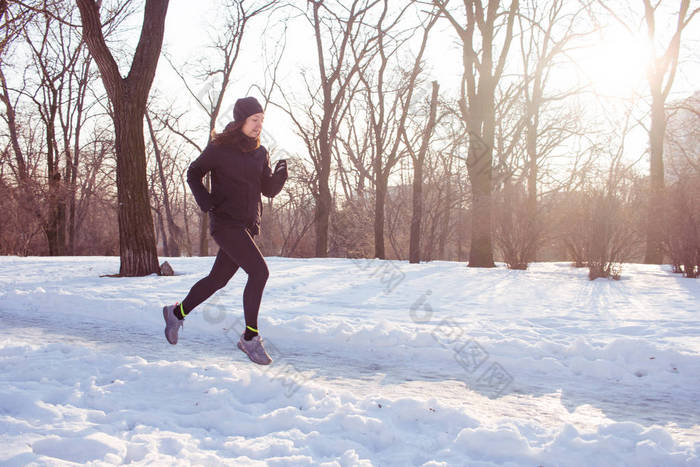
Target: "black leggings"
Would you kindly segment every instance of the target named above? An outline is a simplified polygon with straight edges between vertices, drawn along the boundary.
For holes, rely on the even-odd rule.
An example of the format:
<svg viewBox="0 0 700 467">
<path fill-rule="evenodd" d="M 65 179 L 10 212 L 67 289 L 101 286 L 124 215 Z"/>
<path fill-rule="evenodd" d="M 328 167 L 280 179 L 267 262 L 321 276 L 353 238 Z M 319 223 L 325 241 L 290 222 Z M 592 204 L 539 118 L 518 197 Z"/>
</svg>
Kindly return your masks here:
<svg viewBox="0 0 700 467">
<path fill-rule="evenodd" d="M 189 293 L 182 303 L 184 313 L 188 313 L 218 290 L 225 286 L 240 266 L 249 276 L 243 293 L 243 306 L 246 325 L 257 329 L 257 318 L 264 288 L 269 275 L 268 266 L 250 234 L 244 227 L 229 227 L 216 229 L 212 236 L 220 248 L 209 275 L 197 282 L 191 289 Z"/>
</svg>

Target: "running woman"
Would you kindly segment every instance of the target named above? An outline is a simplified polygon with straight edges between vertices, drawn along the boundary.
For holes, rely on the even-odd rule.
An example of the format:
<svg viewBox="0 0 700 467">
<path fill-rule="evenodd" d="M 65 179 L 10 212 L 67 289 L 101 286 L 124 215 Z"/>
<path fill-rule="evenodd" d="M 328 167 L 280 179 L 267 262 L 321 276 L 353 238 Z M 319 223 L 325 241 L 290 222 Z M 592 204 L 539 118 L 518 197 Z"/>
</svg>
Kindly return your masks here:
<svg viewBox="0 0 700 467">
<path fill-rule="evenodd" d="M 191 311 L 228 283 L 240 266 L 248 276 L 243 295 L 243 305 L 246 327 L 237 345 L 253 362 L 263 365 L 271 364 L 272 360 L 266 351 L 259 333 L 257 319 L 264 288 L 269 275 L 268 267 L 254 240 L 255 235 L 259 234 L 262 205 L 261 194 L 272 198 L 281 191 L 287 178 L 286 160 L 279 160 L 272 171 L 268 151 L 259 143 L 265 114 L 255 97 L 246 97 L 237 100 L 234 107 L 234 121 L 229 123 L 222 133 L 214 135 L 210 143 L 196 160 L 190 164 L 187 174 L 187 181 L 199 207 L 210 215 L 210 234 L 220 248 L 209 275 L 198 281 L 191 289 L 183 301 L 163 308 L 165 323 L 165 336 L 169 343 L 175 345 L 184 319 Z M 202 180 L 207 173 L 211 173 L 211 192 L 207 191 Z"/>
</svg>

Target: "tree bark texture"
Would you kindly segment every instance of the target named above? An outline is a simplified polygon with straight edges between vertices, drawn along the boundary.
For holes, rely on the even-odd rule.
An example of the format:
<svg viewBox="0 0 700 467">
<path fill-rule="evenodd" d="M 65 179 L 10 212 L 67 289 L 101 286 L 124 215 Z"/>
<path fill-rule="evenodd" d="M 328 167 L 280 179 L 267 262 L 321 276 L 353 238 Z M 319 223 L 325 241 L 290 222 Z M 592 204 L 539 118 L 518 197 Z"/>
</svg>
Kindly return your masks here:
<svg viewBox="0 0 700 467">
<path fill-rule="evenodd" d="M 146 176 L 146 164 L 143 122 L 148 95 L 153 81 L 163 40 L 165 18 L 169 0 L 147 0 L 140 38 L 135 52 L 130 70 L 126 78 L 121 77 L 117 64 L 107 46 L 102 32 L 98 4 L 93 0 L 77 0 L 83 26 L 84 39 L 100 71 L 101 77 L 113 107 L 117 161 L 118 214 L 120 253 L 120 276 L 141 276 L 159 272 L 153 220 L 151 213 Z"/>
</svg>

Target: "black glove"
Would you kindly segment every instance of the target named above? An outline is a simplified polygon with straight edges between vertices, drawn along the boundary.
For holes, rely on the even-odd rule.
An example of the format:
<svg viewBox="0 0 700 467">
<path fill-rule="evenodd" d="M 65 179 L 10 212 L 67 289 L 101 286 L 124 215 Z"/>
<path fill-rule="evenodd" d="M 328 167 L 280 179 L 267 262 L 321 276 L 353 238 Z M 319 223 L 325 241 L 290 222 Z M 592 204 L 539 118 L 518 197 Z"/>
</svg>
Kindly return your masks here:
<svg viewBox="0 0 700 467">
<path fill-rule="evenodd" d="M 287 163 L 285 159 L 282 159 L 278 161 L 277 162 L 274 169 L 274 175 L 287 177 L 288 174 L 287 169 Z"/>
</svg>

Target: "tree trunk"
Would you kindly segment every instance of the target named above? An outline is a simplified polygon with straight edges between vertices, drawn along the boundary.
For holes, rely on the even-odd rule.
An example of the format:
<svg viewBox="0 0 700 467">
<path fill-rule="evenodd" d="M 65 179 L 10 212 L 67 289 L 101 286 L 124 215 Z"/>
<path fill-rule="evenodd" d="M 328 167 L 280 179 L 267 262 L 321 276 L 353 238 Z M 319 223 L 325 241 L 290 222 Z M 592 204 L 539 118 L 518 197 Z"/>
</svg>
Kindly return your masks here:
<svg viewBox="0 0 700 467">
<path fill-rule="evenodd" d="M 340 110 L 346 101 L 350 78 L 357 70 L 357 64 L 346 65 L 345 61 L 348 57 L 346 50 L 351 37 L 354 33 L 353 28 L 357 20 L 362 17 L 370 6 L 361 6 L 359 1 L 353 1 L 352 5 L 344 6 L 349 16 L 343 20 L 330 11 L 330 7 L 321 0 L 307 0 L 312 8 L 312 16 L 308 18 L 313 28 L 316 45 L 316 54 L 321 82 L 321 95 L 311 98 L 322 105 L 322 113 L 318 120 L 311 116 L 314 123 L 318 122 L 318 129 L 311 136 L 297 123 L 302 133 L 310 136 L 306 141 L 314 141 L 308 147 L 316 169 L 317 181 L 313 188 L 318 191 L 314 194 L 316 203 L 314 221 L 316 238 L 315 253 L 317 257 L 328 257 L 330 216 L 334 210 L 334 203 L 329 183 L 334 142 L 337 138 Z M 326 24 L 319 13 L 325 10 L 334 15 L 341 28 L 340 37 L 332 34 L 330 38 L 330 46 L 324 44 L 324 35 L 321 31 L 322 25 Z"/>
<path fill-rule="evenodd" d="M 449 233 L 450 213 L 450 207 L 452 202 L 451 197 L 451 191 L 452 189 L 449 176 L 448 174 L 446 182 L 447 184 L 446 194 L 444 200 L 444 208 L 441 215 L 441 227 L 439 231 L 437 259 L 440 260 L 445 260 L 445 247 Z"/>
<path fill-rule="evenodd" d="M 78 124 L 76 125 L 75 134 L 74 147 L 72 155 L 68 154 L 67 162 L 70 161 L 67 173 L 68 174 L 67 181 L 69 188 L 68 213 L 68 255 L 72 256 L 75 255 L 76 235 L 76 221 L 77 201 L 76 197 L 77 193 L 78 167 L 80 151 L 80 142 L 81 118 L 82 110 L 78 110 Z"/>
<path fill-rule="evenodd" d="M 315 257 L 328 257 L 328 240 L 329 224 L 332 202 L 332 197 L 329 185 L 330 171 L 323 168 L 319 173 L 319 196 L 317 200 L 315 221 L 316 229 L 316 234 Z"/>
<path fill-rule="evenodd" d="M 68 250 L 67 254 L 71 256 L 75 255 L 76 233 L 75 229 L 76 225 L 75 219 L 76 215 L 76 196 L 77 184 L 75 178 L 71 178 L 71 187 L 68 211 Z"/>
<path fill-rule="evenodd" d="M 666 118 L 664 108 L 664 101 L 661 93 L 652 91 L 651 120 L 651 127 L 649 132 L 650 142 L 650 193 L 647 223 L 647 235 L 646 250 L 644 262 L 648 264 L 661 264 L 663 260 L 663 234 L 664 227 L 661 221 L 663 216 L 664 178 L 663 153 L 663 142 L 666 124 Z"/>
<path fill-rule="evenodd" d="M 464 2 L 466 9 L 466 27 L 445 8 L 446 1 L 433 0 L 433 4 L 438 7 L 443 15 L 448 18 L 459 35 L 462 42 L 463 66 L 460 112 L 469 132 L 468 171 L 472 192 L 472 210 L 471 247 L 469 255 L 469 267 L 493 267 L 492 234 L 492 169 L 494 138 L 495 89 L 502 76 L 513 35 L 513 26 L 519 7 L 519 0 L 512 0 L 508 11 L 499 13 L 500 2 L 491 0 L 485 5 L 481 2 Z M 494 46 L 496 35 L 500 27 L 505 27 L 499 54 L 494 56 Z M 496 19 L 506 16 L 505 25 L 496 25 Z M 477 28 L 481 37 L 476 42 L 474 35 Z"/>
<path fill-rule="evenodd" d="M 465 213 L 463 209 L 460 209 L 458 214 L 457 233 L 457 261 L 461 262 L 466 260 L 466 256 L 464 252 L 465 236 L 466 229 L 464 225 L 465 223 Z"/>
<path fill-rule="evenodd" d="M 67 220 L 66 211 L 67 209 L 64 191 L 62 188 L 63 186 L 59 179 L 58 188 L 58 197 L 56 207 L 56 230 L 57 236 L 56 240 L 58 249 L 56 255 L 58 256 L 62 256 L 66 255 L 66 226 Z"/>
<path fill-rule="evenodd" d="M 142 29 L 129 73 L 125 79 L 121 77 L 117 64 L 108 48 L 103 35 L 98 4 L 93 0 L 77 0 L 83 26 L 83 36 L 90 52 L 98 66 L 106 90 L 114 110 L 115 142 L 117 161 L 118 215 L 120 246 L 120 276 L 142 276 L 159 272 L 153 220 L 151 215 L 146 176 L 146 164 L 143 122 L 149 92 L 154 78 L 163 39 L 165 18 L 169 0 L 146 0 Z"/>
<path fill-rule="evenodd" d="M 494 131 L 493 98 L 493 86 L 486 90 L 483 84 L 487 77 L 482 77 L 480 84 L 482 94 L 476 107 L 482 111 L 481 118 L 471 125 L 471 128 L 483 128 L 481 135 L 470 132 L 467 164 L 472 193 L 472 210 L 471 243 L 468 267 L 494 267 L 492 240 L 492 171 Z"/>
<path fill-rule="evenodd" d="M 163 256 L 168 257 L 172 256 L 169 246 L 169 241 L 167 233 L 163 219 L 163 216 L 159 208 L 155 211 L 157 212 L 158 224 L 161 233 L 163 245 Z"/>
<path fill-rule="evenodd" d="M 47 170 L 48 186 L 48 210 L 47 221 L 45 227 L 45 232 L 47 239 L 50 256 L 61 256 L 65 254 L 65 208 L 62 197 L 61 182 L 61 174 L 59 168 L 55 134 L 55 118 L 57 110 L 57 92 L 51 89 L 51 94 L 50 101 L 45 109 L 46 113 L 44 117 L 46 128 Z"/>
<path fill-rule="evenodd" d="M 442 194 L 439 192 L 435 203 L 438 212 L 433 212 L 433 214 L 429 220 L 429 227 L 427 235 L 427 242 L 424 242 L 424 255 L 425 261 L 431 261 L 435 259 L 434 254 L 436 244 L 435 239 L 437 235 L 436 233 L 439 220 L 439 207 L 441 203 L 442 199 Z"/>
<path fill-rule="evenodd" d="M 539 110 L 533 110 L 527 122 L 527 129 L 526 142 L 528 158 L 528 164 L 527 185 L 528 193 L 526 213 L 527 217 L 527 240 L 533 239 L 533 245 L 539 244 L 533 237 L 538 235 L 537 224 L 537 178 L 538 174 L 537 159 L 537 150 L 538 128 L 537 117 Z M 537 246 L 533 246 L 529 256 L 523 258 L 527 263 L 535 261 L 536 257 L 536 247 Z"/>
<path fill-rule="evenodd" d="M 423 167 L 424 161 L 419 157 L 414 162 L 414 171 L 412 201 L 412 215 L 410 229 L 409 252 L 409 263 L 420 263 L 421 258 L 420 243 L 420 233 L 423 209 Z"/>
<path fill-rule="evenodd" d="M 151 214 L 146 171 L 145 146 L 143 128 L 144 108 L 138 109 L 133 103 L 123 102 L 114 104 L 114 119 L 116 136 L 118 207 L 119 236 L 121 265 L 120 276 L 141 276 L 159 272 L 159 267 L 155 239 L 153 218 Z"/>
<path fill-rule="evenodd" d="M 385 204 L 387 192 L 388 179 L 379 171 L 377 171 L 377 179 L 375 185 L 375 214 L 374 218 L 375 258 L 384 259 L 386 258 L 385 251 L 384 232 L 385 210 Z"/>
<path fill-rule="evenodd" d="M 469 157 L 472 161 L 469 165 L 468 171 L 471 184 L 472 196 L 471 243 L 468 267 L 494 267 L 491 230 L 492 220 L 492 149 L 470 135 L 471 140 L 469 144 Z"/>
<path fill-rule="evenodd" d="M 65 197 L 66 221 L 66 254 L 70 256 L 74 256 L 75 214 L 76 178 L 75 173 L 77 165 L 77 157 L 75 164 L 70 147 L 70 142 L 67 138 L 67 133 L 64 126 L 64 145 L 65 161 L 64 182 L 66 189 Z M 76 132 L 79 136 L 79 131 L 76 127 Z"/>
<path fill-rule="evenodd" d="M 419 263 L 421 259 L 421 250 L 420 246 L 423 209 L 423 172 L 425 160 L 431 136 L 435 126 L 437 111 L 437 105 L 439 86 L 438 81 L 433 81 L 429 115 L 422 137 L 420 149 L 413 161 L 414 165 L 413 192 L 412 197 L 412 216 L 410 229 L 409 250 L 409 263 Z"/>
<path fill-rule="evenodd" d="M 189 188 L 187 185 L 183 175 L 181 173 L 181 182 L 183 189 L 183 204 L 184 208 L 183 211 L 184 233 L 185 237 L 184 241 L 186 250 L 189 257 L 193 256 L 192 245 L 191 237 L 189 229 L 189 219 L 187 207 L 188 203 L 187 198 L 187 193 Z"/>
</svg>

